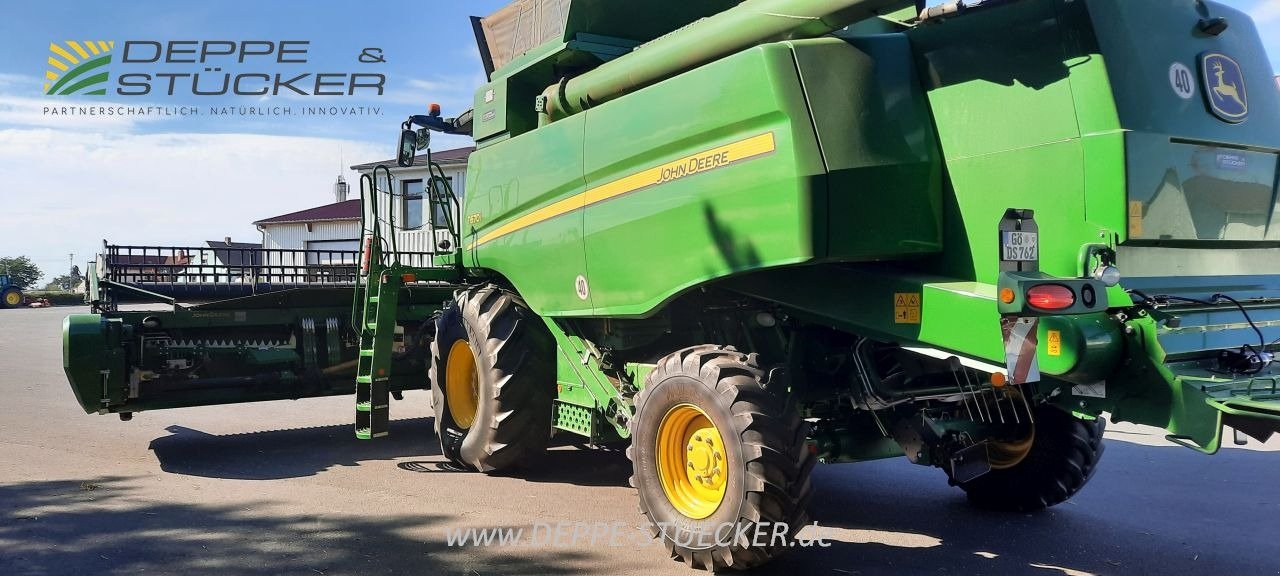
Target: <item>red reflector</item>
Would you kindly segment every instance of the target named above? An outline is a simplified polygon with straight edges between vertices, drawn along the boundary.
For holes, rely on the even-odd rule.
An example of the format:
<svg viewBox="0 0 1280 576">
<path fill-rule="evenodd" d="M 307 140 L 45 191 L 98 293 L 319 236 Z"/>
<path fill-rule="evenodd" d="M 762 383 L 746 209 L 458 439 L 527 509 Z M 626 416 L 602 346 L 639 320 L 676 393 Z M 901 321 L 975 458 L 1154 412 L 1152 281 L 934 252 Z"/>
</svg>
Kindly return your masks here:
<svg viewBox="0 0 1280 576">
<path fill-rule="evenodd" d="M 360 269 L 362 275 L 367 275 L 369 270 L 373 237 L 367 234 L 364 239 L 363 246 Z"/>
<path fill-rule="evenodd" d="M 1070 288 L 1057 284 L 1041 284 L 1028 289 L 1026 296 L 1027 303 L 1034 308 L 1049 310 L 1057 310 L 1069 308 L 1075 304 L 1075 294 Z"/>
</svg>

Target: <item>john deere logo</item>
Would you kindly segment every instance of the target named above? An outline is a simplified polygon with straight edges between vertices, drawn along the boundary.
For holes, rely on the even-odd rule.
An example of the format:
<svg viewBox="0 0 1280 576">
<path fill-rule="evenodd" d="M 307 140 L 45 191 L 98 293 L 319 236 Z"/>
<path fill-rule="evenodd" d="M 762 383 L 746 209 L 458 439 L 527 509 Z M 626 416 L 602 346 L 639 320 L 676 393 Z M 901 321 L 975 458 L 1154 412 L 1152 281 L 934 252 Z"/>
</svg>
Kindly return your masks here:
<svg viewBox="0 0 1280 576">
<path fill-rule="evenodd" d="M 111 61 L 110 51 L 114 48 L 115 41 L 75 41 L 69 40 L 62 43 L 51 43 L 49 47 L 50 53 L 47 62 L 49 67 L 46 71 L 44 90 L 46 95 L 105 95 L 109 76 L 106 67 Z"/>
<path fill-rule="evenodd" d="M 1209 105 L 1214 114 L 1226 122 L 1239 123 L 1245 120 L 1248 114 L 1248 101 L 1244 77 L 1238 62 L 1227 56 L 1219 53 L 1207 52 L 1201 55 L 1201 72 Z"/>
</svg>

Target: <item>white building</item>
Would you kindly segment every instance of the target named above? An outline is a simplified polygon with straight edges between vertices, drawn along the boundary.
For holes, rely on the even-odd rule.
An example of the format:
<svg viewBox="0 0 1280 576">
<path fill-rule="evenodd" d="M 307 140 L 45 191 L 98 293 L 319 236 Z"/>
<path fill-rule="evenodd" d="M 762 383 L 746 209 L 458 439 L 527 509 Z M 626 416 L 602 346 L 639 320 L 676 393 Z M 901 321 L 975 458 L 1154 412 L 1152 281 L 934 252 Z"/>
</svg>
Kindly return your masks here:
<svg viewBox="0 0 1280 576">
<path fill-rule="evenodd" d="M 338 202 L 263 219 L 253 223 L 262 233 L 262 248 L 268 250 L 323 250 L 358 251 L 360 239 L 360 199 L 345 199 L 346 191 L 337 194 Z M 340 181 L 337 187 L 346 184 Z"/>
<path fill-rule="evenodd" d="M 382 220 L 388 220 L 393 209 L 396 227 L 403 230 L 397 234 L 398 249 L 402 252 L 435 252 L 439 241 L 433 229 L 433 222 L 438 223 L 443 230 L 444 214 L 438 212 L 434 215 L 427 208 L 429 201 L 425 192 L 425 184 L 430 178 L 426 155 L 416 156 L 414 167 L 399 168 L 395 159 L 350 166 L 362 176 L 373 174 L 375 167 L 385 165 L 389 167 L 392 175 L 393 196 L 381 195 L 379 210 Z M 439 165 L 460 204 L 465 192 L 467 161 L 475 147 L 466 147 L 452 150 L 432 151 L 432 160 Z M 456 225 L 459 215 L 455 209 L 450 216 Z M 379 182 L 379 187 L 386 189 L 387 182 Z M 379 169 L 378 180 L 386 180 Z M 351 185 L 358 192 L 359 181 Z M 391 205 L 386 205 L 386 200 L 392 200 Z"/>
<path fill-rule="evenodd" d="M 313 251 L 358 252 L 361 248 L 359 181 L 348 184 L 340 177 L 334 188 L 334 203 L 258 220 L 254 224 L 262 234 L 262 266 L 304 266 L 353 264 L 342 260 L 350 257 L 340 254 L 308 253 L 307 262 L 296 261 L 297 255 L 284 252 L 302 250 Z M 430 253 L 435 251 L 436 243 L 432 226 L 433 217 L 425 207 L 429 205 L 423 183 L 429 180 L 426 158 L 420 155 L 412 168 L 397 168 L 394 159 L 350 166 L 362 176 L 372 174 L 375 166 L 386 165 L 391 167 L 395 196 L 382 195 L 380 210 L 383 221 L 389 219 L 389 209 L 394 211 L 397 228 L 402 229 L 397 236 L 398 249 L 402 252 Z M 465 185 L 467 160 L 474 148 L 468 147 L 453 150 L 433 151 L 432 158 L 440 166 L 455 194 L 461 201 Z M 443 215 L 435 215 L 436 221 L 442 221 Z M 458 213 L 451 215 L 457 223 Z M 384 181 L 380 186 L 386 188 Z"/>
</svg>

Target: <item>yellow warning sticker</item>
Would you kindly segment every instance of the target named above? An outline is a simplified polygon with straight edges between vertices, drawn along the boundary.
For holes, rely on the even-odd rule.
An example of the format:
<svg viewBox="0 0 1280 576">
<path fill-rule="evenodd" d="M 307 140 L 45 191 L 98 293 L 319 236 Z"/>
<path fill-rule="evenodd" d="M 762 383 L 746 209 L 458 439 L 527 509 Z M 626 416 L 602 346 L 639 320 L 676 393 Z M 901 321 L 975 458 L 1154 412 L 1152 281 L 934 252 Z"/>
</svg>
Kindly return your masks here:
<svg viewBox="0 0 1280 576">
<path fill-rule="evenodd" d="M 1061 332 L 1058 330 L 1047 330 L 1047 354 L 1050 356 L 1061 356 Z"/>
<path fill-rule="evenodd" d="M 896 324 L 921 324 L 921 293 L 895 293 L 894 298 L 894 316 Z"/>
<path fill-rule="evenodd" d="M 1128 233 L 1131 238 L 1141 237 L 1143 232 L 1143 218 L 1144 206 L 1142 201 L 1130 201 L 1128 209 Z"/>
</svg>

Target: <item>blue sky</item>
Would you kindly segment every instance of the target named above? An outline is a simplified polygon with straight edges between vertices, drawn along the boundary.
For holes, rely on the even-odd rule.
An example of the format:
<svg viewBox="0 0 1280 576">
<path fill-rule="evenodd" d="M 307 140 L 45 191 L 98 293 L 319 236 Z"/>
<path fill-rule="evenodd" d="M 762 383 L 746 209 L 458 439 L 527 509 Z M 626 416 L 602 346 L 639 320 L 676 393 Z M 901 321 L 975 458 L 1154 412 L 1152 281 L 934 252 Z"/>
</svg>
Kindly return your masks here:
<svg viewBox="0 0 1280 576">
<path fill-rule="evenodd" d="M 260 241 L 252 221 L 330 202 L 331 184 L 345 166 L 394 156 L 394 139 L 400 120 L 436 101 L 443 105 L 447 116 L 466 109 L 483 76 L 468 17 L 488 14 L 507 3 L 501 0 L 340 2 L 335 0 L 180 2 L 148 0 L 132 2 L 6 2 L 0 27 L 0 174 L 4 175 L 4 210 L 0 210 L 0 256 L 24 254 L 33 257 L 49 277 L 66 269 L 70 252 L 79 263 L 90 259 L 104 238 L 121 244 L 191 244 L 230 236 L 239 241 Z M 288 65 L 251 62 L 234 72 L 379 72 L 388 77 L 384 96 L 328 97 L 45 97 L 42 93 L 50 40 L 114 40 L 112 75 L 120 74 L 121 42 L 127 40 L 309 40 L 308 63 Z M 186 104 L 300 108 L 307 105 L 365 107 L 365 115 L 337 117 L 212 118 L 203 112 L 195 117 L 49 117 L 44 106 L 121 102 L 178 106 Z M 1275 68 L 1280 72 L 1280 0 L 1225 0 L 1255 17 Z M 362 49 L 380 47 L 386 61 L 375 65 L 356 61 Z M 436 148 L 467 145 L 466 139 L 437 139 Z"/>
</svg>

